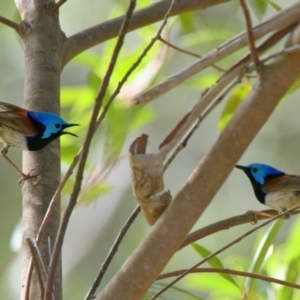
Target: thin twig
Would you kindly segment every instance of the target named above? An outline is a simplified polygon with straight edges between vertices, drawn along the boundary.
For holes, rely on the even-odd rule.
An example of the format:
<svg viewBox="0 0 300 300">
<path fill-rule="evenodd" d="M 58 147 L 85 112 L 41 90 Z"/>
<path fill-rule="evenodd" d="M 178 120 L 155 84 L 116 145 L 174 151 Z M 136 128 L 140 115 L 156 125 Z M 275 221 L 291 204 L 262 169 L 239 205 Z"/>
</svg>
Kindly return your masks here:
<svg viewBox="0 0 300 300">
<path fill-rule="evenodd" d="M 243 10 L 245 17 L 247 29 L 248 41 L 250 49 L 251 57 L 256 70 L 258 70 L 259 66 L 259 63 L 258 54 L 255 47 L 255 40 L 252 28 L 252 24 L 250 15 L 249 11 L 245 2 L 245 0 L 240 0 L 241 6 Z"/>
<path fill-rule="evenodd" d="M 241 276 L 246 277 L 253 278 L 261 280 L 272 283 L 274 283 L 293 288 L 300 289 L 300 285 L 293 283 L 281 280 L 271 277 L 259 274 L 249 272 L 233 270 L 229 269 L 215 268 L 197 268 L 192 270 L 188 273 L 217 273 L 233 275 Z M 159 276 L 158 279 L 159 280 L 172 277 L 181 275 L 182 274 L 188 270 L 185 269 L 183 270 L 179 270 L 167 273 L 165 273 Z"/>
<path fill-rule="evenodd" d="M 97 97 L 96 98 L 95 103 L 90 122 L 80 158 L 78 168 L 72 193 L 60 224 L 53 251 L 49 267 L 46 289 L 45 296 L 45 300 L 50 300 L 51 298 L 53 284 L 56 268 L 58 263 L 65 234 L 70 217 L 76 204 L 81 187 L 84 170 L 91 142 L 94 135 L 97 116 L 101 107 L 103 99 L 107 90 L 111 76 L 115 67 L 127 30 L 136 2 L 131 0 L 123 23 L 112 55 L 111 60 L 106 73 L 104 77 Z"/>
<path fill-rule="evenodd" d="M 189 140 L 195 132 L 199 127 L 202 122 L 218 104 L 221 102 L 234 86 L 241 82 L 239 77 L 237 80 L 231 83 L 221 95 L 217 97 L 211 105 L 199 116 L 197 121 L 190 130 L 187 134 L 183 140 L 177 147 L 172 154 L 168 159 L 164 165 L 164 172 L 168 168 L 171 163 L 176 157 L 180 152 L 181 150 L 185 148 Z"/>
<path fill-rule="evenodd" d="M 55 4 L 55 5 L 53 9 L 54 10 L 58 10 L 60 7 L 61 6 L 66 2 L 68 1 L 66 0 L 60 0 L 56 3 Z"/>
<path fill-rule="evenodd" d="M 107 111 L 112 100 L 116 97 L 124 83 L 126 82 L 128 78 L 137 67 L 150 49 L 153 47 L 154 43 L 158 40 L 161 33 L 166 24 L 171 11 L 175 1 L 172 0 L 170 6 L 167 11 L 165 15 L 164 19 L 156 35 L 150 42 L 136 61 L 130 68 L 122 79 L 119 83 L 116 89 L 110 97 L 106 105 L 96 123 L 96 127 L 100 125 L 100 124 L 104 118 Z M 102 279 L 122 240 L 125 234 L 136 217 L 140 211 L 139 205 L 133 212 L 121 230 L 117 237 L 100 270 L 91 288 L 86 296 L 85 300 L 92 299 L 93 294 L 95 293 L 97 288 L 100 284 Z"/>
<path fill-rule="evenodd" d="M 167 20 L 170 14 L 175 2 L 176 1 L 172 0 L 170 5 L 165 15 L 162 23 L 156 35 L 152 38 L 150 42 L 135 62 L 129 69 L 126 73 L 125 75 L 119 83 L 117 87 L 113 93 L 110 97 L 98 120 L 97 121 L 96 125 L 97 127 L 101 123 L 105 116 L 108 110 L 109 106 L 112 101 L 117 95 L 119 92 L 121 88 L 127 80 L 128 78 L 131 74 L 138 66 L 141 62 L 143 58 L 147 55 L 148 51 L 152 48 L 155 42 L 160 38 L 162 31 L 165 26 L 167 22 Z"/>
<path fill-rule="evenodd" d="M 45 297 L 44 296 L 45 290 L 45 285 L 44 287 L 46 276 L 47 275 L 45 265 L 42 259 L 42 257 L 37 244 L 35 240 L 32 238 L 26 238 L 26 241 L 28 245 L 31 252 L 32 259 L 34 264 L 38 279 L 41 291 L 41 298 Z"/>
<path fill-rule="evenodd" d="M 174 88 L 189 78 L 195 75 L 209 66 L 226 57 L 245 46 L 248 44 L 247 35 L 243 33 L 236 36 L 229 41 L 210 52 L 210 53 L 190 66 L 181 71 L 178 72 L 165 80 L 143 92 L 136 95 L 132 100 L 138 105 L 144 105 L 150 102 Z M 258 39 L 270 32 L 279 31 L 274 34 L 275 35 L 279 33 L 285 32 L 285 35 L 293 28 L 299 24 L 299 13 L 296 14 L 296 7 L 294 5 L 288 9 L 281 12 L 259 24 L 254 27 L 254 34 L 256 39 Z M 291 18 L 287 20 L 287 14 Z M 288 32 L 284 31 L 288 29 Z"/>
<path fill-rule="evenodd" d="M 297 206 L 292 208 L 282 213 L 277 215 L 258 226 L 239 237 L 226 245 L 217 251 L 209 255 L 189 269 L 188 269 L 166 286 L 159 292 L 157 294 L 150 298 L 150 300 L 154 300 L 155 299 L 159 296 L 165 291 L 172 286 L 190 272 L 190 271 L 195 269 L 213 257 L 214 257 L 235 244 L 239 242 L 254 232 L 263 227 L 267 225 L 277 219 L 287 214 L 300 208 L 300 205 Z"/>
<path fill-rule="evenodd" d="M 194 107 L 191 111 L 187 119 L 176 132 L 176 133 L 168 143 L 161 142 L 161 146 L 162 145 L 159 149 L 161 154 L 166 155 L 178 144 L 186 133 L 193 125 L 201 115 L 211 104 L 214 100 L 222 91 L 225 87 L 233 81 L 236 77 L 240 78 L 243 71 L 246 66 L 251 62 L 251 58 L 250 54 L 248 54 L 234 65 L 226 72 L 225 72 L 213 86 L 209 88 L 207 92 L 202 96 L 201 101 L 198 101 Z M 286 35 L 296 25 L 293 25 L 287 28 L 275 33 L 269 37 L 259 45 L 257 49 L 260 54 L 265 51 L 276 43 Z"/>
<path fill-rule="evenodd" d="M 19 24 L 8 19 L 2 16 L 0 16 L 0 23 L 7 25 L 7 26 L 12 28 L 16 30 L 17 31 L 19 31 L 19 27 L 20 28 Z"/>
<path fill-rule="evenodd" d="M 116 238 L 110 250 L 103 263 L 93 284 L 84 299 L 85 300 L 89 300 L 93 299 L 93 297 L 97 289 L 101 282 L 103 277 L 111 262 L 118 249 L 118 248 L 131 225 L 136 218 L 140 211 L 141 211 L 140 206 L 137 206 L 131 214 L 121 229 Z"/>
<path fill-rule="evenodd" d="M 197 54 L 197 53 L 192 52 L 178 47 L 166 40 L 160 36 L 159 35 L 159 40 L 171 48 L 176 50 L 177 51 L 197 58 L 202 58 L 202 56 Z M 221 72 L 225 72 L 227 70 L 222 68 L 214 64 L 210 65 L 217 70 Z"/>
<path fill-rule="evenodd" d="M 296 45 L 286 48 L 284 48 L 284 49 L 276 53 L 272 54 L 265 58 L 261 60 L 261 63 L 265 63 L 272 59 L 274 59 L 282 55 L 292 53 L 300 50 L 300 45 Z"/>
<path fill-rule="evenodd" d="M 256 220 L 253 219 L 253 215 L 250 213 L 245 213 L 243 214 L 228 218 L 214 223 L 201 228 L 189 234 L 184 240 L 178 250 L 179 250 L 191 244 L 192 243 L 218 232 L 232 228 L 243 224 L 252 223 L 259 220 L 263 220 L 269 218 L 264 215 L 258 215 L 254 217 L 258 219 Z M 275 210 L 263 210 L 262 213 L 273 214 L 275 215 Z M 290 214 L 295 215 L 300 213 L 300 211 L 294 211 Z"/>
</svg>

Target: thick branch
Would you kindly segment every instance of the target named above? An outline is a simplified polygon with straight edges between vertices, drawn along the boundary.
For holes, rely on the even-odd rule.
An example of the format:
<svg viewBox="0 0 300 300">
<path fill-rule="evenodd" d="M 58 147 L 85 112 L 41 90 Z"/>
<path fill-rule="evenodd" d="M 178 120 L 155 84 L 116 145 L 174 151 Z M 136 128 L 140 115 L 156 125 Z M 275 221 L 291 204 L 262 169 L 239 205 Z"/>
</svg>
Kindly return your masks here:
<svg viewBox="0 0 300 300">
<path fill-rule="evenodd" d="M 180 246 L 183 240 L 203 212 L 225 180 L 240 157 L 268 118 L 288 89 L 298 76 L 300 71 L 300 52 L 289 54 L 275 60 L 269 65 L 261 68 L 260 76 L 251 93 L 244 101 L 218 139 L 210 152 L 196 168 L 185 185 L 162 216 L 156 223 L 149 234 L 108 284 L 96 300 L 113 299 L 131 300 L 140 299 L 160 273 L 172 256 Z"/>
<path fill-rule="evenodd" d="M 92 27 L 78 33 L 68 38 L 64 46 L 63 53 L 62 66 L 66 65 L 71 59 L 80 53 L 100 43 L 117 36 L 125 16 L 122 16 Z M 171 0 L 162 0 L 144 9 L 139 10 L 135 12 L 128 28 L 128 32 L 145 26 L 154 23 L 163 19 L 171 3 Z M 172 16 L 191 11 L 203 9 L 230 1 L 228 0 L 176 0 L 170 15 Z"/>
</svg>

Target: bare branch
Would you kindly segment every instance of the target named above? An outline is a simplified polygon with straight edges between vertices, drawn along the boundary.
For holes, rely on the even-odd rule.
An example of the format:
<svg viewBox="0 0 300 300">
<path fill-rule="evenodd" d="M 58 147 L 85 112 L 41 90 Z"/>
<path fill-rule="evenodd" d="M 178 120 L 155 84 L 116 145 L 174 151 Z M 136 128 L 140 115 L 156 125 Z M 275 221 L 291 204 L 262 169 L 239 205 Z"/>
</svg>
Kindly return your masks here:
<svg viewBox="0 0 300 300">
<path fill-rule="evenodd" d="M 193 76 L 209 66 L 226 57 L 230 54 L 240 49 L 248 44 L 248 40 L 247 33 L 242 33 L 232 39 L 211 52 L 207 55 L 190 66 L 172 76 L 166 80 L 147 90 L 135 96 L 132 100 L 138 105 L 144 105 L 171 90 L 189 78 Z M 256 39 L 260 38 L 268 33 L 278 30 L 282 30 L 292 25 L 298 24 L 300 16 L 300 3 L 297 3 L 285 10 L 271 17 L 253 28 L 254 38 Z"/>
<path fill-rule="evenodd" d="M 233 270 L 229 269 L 213 268 L 197 268 L 192 270 L 188 273 L 210 273 L 227 274 L 240 276 L 244 277 L 253 278 L 272 283 L 280 284 L 280 285 L 298 289 L 300 289 L 300 285 L 293 283 L 281 280 L 271 277 L 259 274 L 249 272 Z M 185 272 L 187 270 L 178 270 L 176 271 L 175 271 L 163 274 L 158 277 L 159 280 L 176 276 L 178 276 Z"/>
<path fill-rule="evenodd" d="M 217 251 L 209 255 L 189 269 L 188 269 L 170 283 L 154 296 L 150 298 L 150 300 L 154 300 L 155 299 L 159 296 L 165 291 L 172 286 L 186 275 L 190 273 L 190 271 L 194 270 L 195 269 L 213 257 L 214 257 L 242 240 L 254 232 L 263 227 L 267 225 L 277 219 L 285 215 L 289 212 L 292 212 L 300 208 L 300 205 L 297 206 L 292 208 L 282 213 L 275 216 L 267 221 L 247 232 L 241 236 L 226 245 Z"/>
<path fill-rule="evenodd" d="M 124 16 L 116 18 L 82 31 L 68 38 L 65 43 L 62 56 L 63 56 L 62 62 L 62 66 L 66 65 L 71 59 L 80 53 L 94 46 L 117 36 L 120 29 L 121 25 L 124 20 Z M 129 32 L 153 23 L 163 20 L 166 12 L 170 6 L 172 0 L 162 0 L 145 8 L 135 12 L 127 30 Z M 203 9 L 223 3 L 229 2 L 229 0 L 177 0 L 171 12 L 171 16 L 177 15 L 185 12 Z"/>
<path fill-rule="evenodd" d="M 131 214 L 128 219 L 123 226 L 120 231 L 114 242 L 114 243 L 109 252 L 101 267 L 97 276 L 93 284 L 87 294 L 84 300 L 92 300 L 97 289 L 101 282 L 103 277 L 107 270 L 112 260 L 118 249 L 118 248 L 131 225 L 136 218 L 140 211 L 141 211 L 139 206 L 137 206 Z"/>
<path fill-rule="evenodd" d="M 211 235 L 215 233 L 223 230 L 227 230 L 236 226 L 253 222 L 253 215 L 250 213 L 244 213 L 246 214 L 239 215 L 229 218 L 220 221 L 209 225 L 199 229 L 189 234 L 184 240 L 179 249 L 179 250 L 189 245 L 194 242 L 199 240 L 207 236 Z M 276 212 L 273 210 L 264 210 L 263 213 L 272 214 L 275 216 Z M 269 217 L 262 215 L 258 215 L 256 216 L 257 220 L 263 220 Z M 299 211 L 293 211 L 291 215 L 295 215 L 300 213 Z"/>
<path fill-rule="evenodd" d="M 240 0 L 241 6 L 243 10 L 245 17 L 247 29 L 247 33 L 250 50 L 251 55 L 253 63 L 256 69 L 257 71 L 259 67 L 259 63 L 258 54 L 255 47 L 255 42 L 252 28 L 252 24 L 250 14 L 247 6 L 245 2 L 245 0 Z"/>
<path fill-rule="evenodd" d="M 18 32 L 20 27 L 18 23 L 12 21 L 4 17 L 0 16 L 0 23 L 7 25 L 7 26 L 12 28 L 16 30 Z"/>
<path fill-rule="evenodd" d="M 242 70 L 250 62 L 250 57 L 246 57 L 248 58 L 240 61 L 242 62 L 232 68 L 223 75 L 218 82 L 205 93 L 196 104 L 191 111 L 187 119 L 178 130 L 172 140 L 167 143 L 163 141 L 160 146 L 160 154 L 163 154 L 165 156 L 175 147 L 186 133 L 193 125 L 199 117 L 207 108 L 212 102 L 222 91 L 225 87 L 237 77 L 241 74 Z"/>
<path fill-rule="evenodd" d="M 208 89 L 196 104 L 193 108 L 175 128 L 165 139 L 159 146 L 160 154 L 166 156 L 179 142 L 182 138 L 194 124 L 201 116 L 208 108 L 214 100 L 222 91 L 225 87 L 237 77 L 238 82 L 243 74 L 243 69 L 249 64 L 251 60 L 251 56 L 247 55 L 239 61 L 226 72 L 222 76 L 215 85 Z M 290 31 L 295 25 L 291 26 L 273 34 L 258 47 L 257 52 L 262 53 L 270 47 L 276 43 Z M 220 97 L 222 98 L 222 94 Z"/>
<path fill-rule="evenodd" d="M 204 211 L 237 162 L 240 157 L 273 111 L 287 90 L 299 75 L 300 65 L 296 63 L 300 58 L 300 52 L 296 52 L 281 56 L 268 65 L 261 67 L 260 75 L 254 87 L 220 135 L 212 149 L 195 169 L 183 187 L 143 241 L 97 297 L 96 300 L 106 300 L 110 299 L 119 300 L 136 300 L 141 298 L 158 276 L 167 263 L 180 246 L 183 240 Z M 201 201 L 198 200 L 201 194 Z"/>
<path fill-rule="evenodd" d="M 95 103 L 84 144 L 79 160 L 79 164 L 75 180 L 73 191 L 59 227 L 58 233 L 56 238 L 54 248 L 49 267 L 45 296 L 45 300 L 51 300 L 52 288 L 56 268 L 61 252 L 62 245 L 66 230 L 70 217 L 77 202 L 77 200 L 81 187 L 84 169 L 89 150 L 90 145 L 95 131 L 95 127 L 100 108 L 101 108 L 102 102 L 109 84 L 110 79 L 116 64 L 126 33 L 136 2 L 131 0 L 122 25 L 120 31 L 118 39 L 112 55 L 111 60 L 106 73 L 104 77 L 97 97 Z"/>
<path fill-rule="evenodd" d="M 160 41 L 168 46 L 173 49 L 177 51 L 188 55 L 193 56 L 197 58 L 202 58 L 202 56 L 192 52 L 178 47 L 174 45 L 165 39 L 160 36 L 159 39 Z M 217 70 L 221 72 L 225 72 L 226 70 L 222 68 L 217 66 L 217 65 L 212 64 L 211 66 Z"/>
<path fill-rule="evenodd" d="M 26 241 L 27 242 L 31 252 L 33 263 L 34 264 L 40 286 L 42 298 L 44 297 L 45 288 L 44 285 L 46 277 L 46 269 L 40 252 L 38 246 L 35 241 L 35 240 L 31 238 L 27 238 Z"/>
<path fill-rule="evenodd" d="M 185 148 L 189 140 L 205 118 L 209 115 L 212 110 L 221 102 L 234 86 L 238 84 L 240 82 L 240 78 L 234 82 L 228 87 L 226 89 L 221 95 L 217 97 L 205 111 L 199 116 L 197 121 L 196 122 L 187 134 L 183 140 L 177 147 L 170 157 L 169 157 L 164 166 L 164 171 L 168 168 L 172 161 L 173 161 L 183 148 Z"/>
</svg>

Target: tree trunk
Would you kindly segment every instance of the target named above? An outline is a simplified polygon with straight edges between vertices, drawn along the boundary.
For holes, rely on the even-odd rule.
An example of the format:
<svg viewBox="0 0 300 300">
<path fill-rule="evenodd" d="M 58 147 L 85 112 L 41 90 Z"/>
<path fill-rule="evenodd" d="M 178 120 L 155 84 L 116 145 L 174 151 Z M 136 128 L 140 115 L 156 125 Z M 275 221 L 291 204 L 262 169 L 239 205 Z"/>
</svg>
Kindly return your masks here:
<svg viewBox="0 0 300 300">
<path fill-rule="evenodd" d="M 59 114 L 59 103 L 61 60 L 61 50 L 65 37 L 60 28 L 57 11 L 53 10 L 54 6 L 54 2 L 33 0 L 32 1 L 23 0 L 16 2 L 16 4 L 22 19 L 20 35 L 24 44 L 25 62 L 25 93 L 24 100 L 25 108 L 32 110 L 53 112 Z M 31 259 L 31 254 L 25 238 L 35 238 L 51 199 L 58 185 L 60 177 L 60 158 L 59 141 L 56 140 L 41 150 L 36 152 L 24 151 L 23 158 L 23 169 L 24 173 L 32 171 L 41 175 L 41 180 L 34 186 L 34 179 L 25 181 L 23 185 L 23 228 L 22 251 L 22 300 L 24 297 L 24 292 L 26 289 L 26 281 L 29 263 Z M 49 263 L 50 254 L 55 238 L 59 224 L 60 218 L 60 205 L 58 202 L 44 235 L 40 241 L 39 247 L 46 269 Z M 41 299 L 41 291 L 35 271 L 31 280 L 30 299 Z M 56 299 L 61 299 L 61 267 L 58 267 L 55 282 L 55 288 Z"/>
</svg>

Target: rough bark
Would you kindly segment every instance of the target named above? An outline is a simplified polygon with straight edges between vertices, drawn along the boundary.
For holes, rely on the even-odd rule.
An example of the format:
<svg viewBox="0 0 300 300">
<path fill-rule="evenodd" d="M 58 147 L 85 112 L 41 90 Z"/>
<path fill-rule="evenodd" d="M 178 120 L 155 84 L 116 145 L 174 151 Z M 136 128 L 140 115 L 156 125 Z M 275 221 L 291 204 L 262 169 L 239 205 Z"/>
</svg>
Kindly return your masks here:
<svg viewBox="0 0 300 300">
<path fill-rule="evenodd" d="M 53 10 L 54 2 L 44 1 L 30 1 L 24 0 L 16 2 L 17 7 L 22 18 L 20 34 L 24 45 L 25 65 L 25 87 L 24 104 L 27 109 L 39 111 L 49 111 L 59 114 L 60 107 L 59 102 L 61 60 L 60 56 L 64 39 L 64 35 L 61 30 L 59 24 L 57 11 Z M 25 239 L 29 237 L 34 238 L 41 223 L 53 194 L 57 187 L 60 177 L 60 161 L 59 140 L 51 143 L 40 151 L 34 152 L 24 151 L 23 158 L 23 169 L 26 174 L 32 170 L 36 173 L 41 174 L 41 179 L 37 185 L 32 184 L 34 180 L 27 180 L 23 185 L 23 227 L 22 250 L 22 299 L 24 295 L 29 262 L 31 258 L 31 254 Z M 49 264 L 49 256 L 48 241 L 53 245 L 60 219 L 60 206 L 58 202 L 56 209 L 53 214 L 43 238 L 39 244 L 43 260 L 46 266 Z M 35 272 L 31 282 L 30 299 L 41 299 L 41 292 Z M 58 268 L 55 287 L 56 299 L 61 299 L 61 268 Z"/>
</svg>

